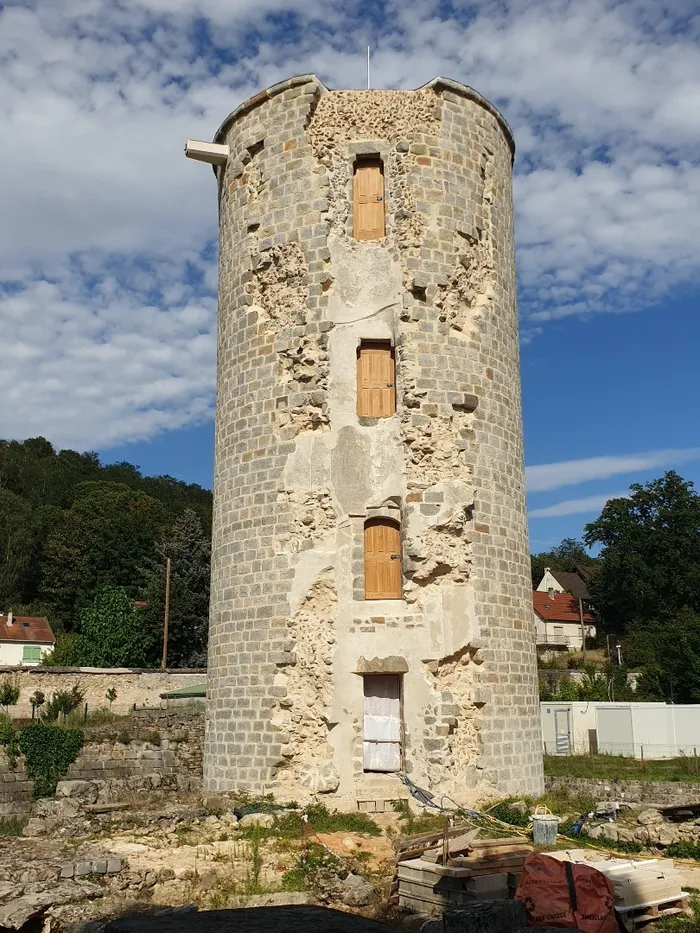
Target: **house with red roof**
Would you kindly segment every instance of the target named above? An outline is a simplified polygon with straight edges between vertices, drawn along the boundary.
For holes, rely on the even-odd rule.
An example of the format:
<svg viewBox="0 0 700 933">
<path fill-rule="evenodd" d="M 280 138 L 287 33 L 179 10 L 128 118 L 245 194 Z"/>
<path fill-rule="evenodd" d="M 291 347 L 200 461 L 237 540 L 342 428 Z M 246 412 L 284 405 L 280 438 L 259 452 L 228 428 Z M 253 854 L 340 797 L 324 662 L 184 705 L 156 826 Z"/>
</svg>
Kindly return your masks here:
<svg viewBox="0 0 700 933">
<path fill-rule="evenodd" d="M 56 638 L 46 617 L 35 617 L 15 616 L 11 611 L 6 614 L 0 614 L 0 666 L 38 666 L 43 658 L 54 649 Z"/>
<path fill-rule="evenodd" d="M 596 617 L 592 611 L 584 607 L 582 602 L 568 593 L 555 592 L 551 589 L 547 592 L 533 590 L 533 601 L 535 620 L 536 641 L 538 648 L 575 651 L 581 650 L 583 643 L 583 637 L 596 637 Z"/>
</svg>

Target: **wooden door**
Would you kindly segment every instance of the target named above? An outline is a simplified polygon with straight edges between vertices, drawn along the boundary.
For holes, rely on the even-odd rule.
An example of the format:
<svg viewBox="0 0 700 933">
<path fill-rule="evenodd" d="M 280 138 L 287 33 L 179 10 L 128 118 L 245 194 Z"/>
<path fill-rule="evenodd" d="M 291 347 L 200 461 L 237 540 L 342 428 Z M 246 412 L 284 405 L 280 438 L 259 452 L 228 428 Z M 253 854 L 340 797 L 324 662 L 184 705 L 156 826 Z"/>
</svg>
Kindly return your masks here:
<svg viewBox="0 0 700 933">
<path fill-rule="evenodd" d="M 365 599 L 402 599 L 402 568 L 400 530 L 398 524 L 388 518 L 369 519 L 365 525 L 364 538 Z"/>
<path fill-rule="evenodd" d="M 360 345 L 357 356 L 357 414 L 361 417 L 373 417 L 378 418 L 391 417 L 396 410 L 395 367 L 394 351 L 389 344 L 367 342 Z"/>
<path fill-rule="evenodd" d="M 354 237 L 359 240 L 371 240 L 384 237 L 385 231 L 384 184 L 383 166 L 380 159 L 367 159 L 357 163 L 355 168 L 353 197 L 354 205 Z"/>
<path fill-rule="evenodd" d="M 392 772 L 401 770 L 401 684 L 399 675 L 373 675 L 364 677 L 363 756 L 363 767 L 365 771 Z"/>
</svg>

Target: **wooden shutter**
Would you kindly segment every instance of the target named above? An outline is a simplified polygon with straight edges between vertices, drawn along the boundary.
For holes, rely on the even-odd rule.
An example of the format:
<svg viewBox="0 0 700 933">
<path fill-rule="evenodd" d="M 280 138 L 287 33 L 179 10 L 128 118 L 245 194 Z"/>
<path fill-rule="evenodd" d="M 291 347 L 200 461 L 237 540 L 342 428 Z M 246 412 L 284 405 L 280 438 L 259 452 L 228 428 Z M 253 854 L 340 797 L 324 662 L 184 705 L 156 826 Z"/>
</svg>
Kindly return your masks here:
<svg viewBox="0 0 700 933">
<path fill-rule="evenodd" d="M 396 410 L 395 369 L 395 361 L 394 352 L 390 345 L 379 343 L 362 343 L 358 351 L 357 362 L 357 414 L 361 417 L 376 417 L 380 418 L 392 416 Z"/>
<path fill-rule="evenodd" d="M 382 163 L 380 159 L 369 159 L 358 162 L 355 169 L 353 197 L 354 205 L 354 237 L 359 240 L 371 240 L 383 237 L 385 232 L 384 179 Z"/>
<path fill-rule="evenodd" d="M 402 568 L 400 530 L 398 525 L 389 519 L 378 518 L 368 520 L 365 525 L 364 536 L 365 594 L 365 599 L 402 599 Z"/>
<path fill-rule="evenodd" d="M 401 769 L 401 724 L 400 677 L 396 675 L 373 675 L 364 677 L 363 758 L 363 766 L 365 771 L 394 772 Z"/>
</svg>

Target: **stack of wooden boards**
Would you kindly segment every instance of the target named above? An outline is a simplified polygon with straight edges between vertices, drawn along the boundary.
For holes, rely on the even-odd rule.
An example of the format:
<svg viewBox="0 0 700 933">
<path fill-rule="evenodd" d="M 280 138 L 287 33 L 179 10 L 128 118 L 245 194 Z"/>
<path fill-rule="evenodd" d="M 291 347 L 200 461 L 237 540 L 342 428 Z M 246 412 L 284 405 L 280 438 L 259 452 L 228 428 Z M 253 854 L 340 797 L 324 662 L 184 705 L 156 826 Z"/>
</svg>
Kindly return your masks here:
<svg viewBox="0 0 700 933">
<path fill-rule="evenodd" d="M 682 890 L 682 875 L 676 870 L 672 859 L 653 859 L 634 861 L 618 858 L 601 859 L 601 853 L 590 850 L 578 849 L 546 853 L 560 860 L 586 863 L 606 875 L 615 887 L 615 909 L 628 930 L 632 931 L 650 921 L 681 913 L 687 908 L 688 894 Z"/>
<path fill-rule="evenodd" d="M 467 905 L 482 900 L 512 897 L 525 859 L 533 849 L 522 837 L 510 837 L 502 839 L 476 839 L 478 830 L 469 830 L 466 825 L 451 827 L 443 833 L 424 834 L 420 836 L 406 837 L 398 842 L 397 869 L 393 892 L 393 902 L 422 913 L 433 913 L 443 909 Z"/>
</svg>

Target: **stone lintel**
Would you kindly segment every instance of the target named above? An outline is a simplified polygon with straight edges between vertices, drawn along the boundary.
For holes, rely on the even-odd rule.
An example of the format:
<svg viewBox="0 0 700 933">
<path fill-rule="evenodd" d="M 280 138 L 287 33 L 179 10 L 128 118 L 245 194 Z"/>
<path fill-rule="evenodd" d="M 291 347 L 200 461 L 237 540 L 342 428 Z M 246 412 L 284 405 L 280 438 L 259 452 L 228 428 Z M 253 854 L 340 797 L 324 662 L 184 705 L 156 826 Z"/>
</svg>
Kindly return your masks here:
<svg viewBox="0 0 700 933">
<path fill-rule="evenodd" d="M 407 673 L 409 668 L 405 659 L 398 656 L 389 656 L 391 657 L 381 658 L 375 657 L 368 660 L 361 656 L 358 660 L 355 673 L 360 674 L 394 674 Z"/>
</svg>

